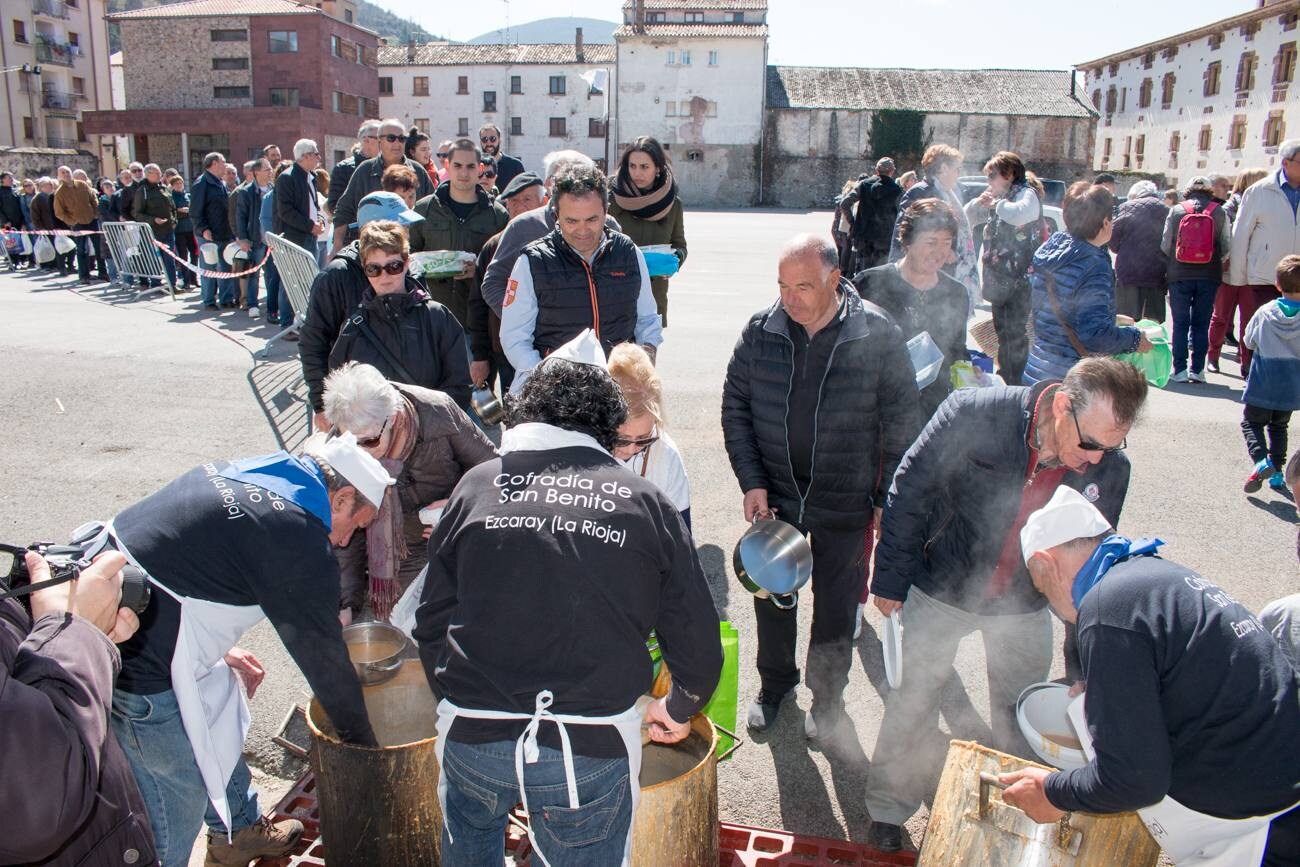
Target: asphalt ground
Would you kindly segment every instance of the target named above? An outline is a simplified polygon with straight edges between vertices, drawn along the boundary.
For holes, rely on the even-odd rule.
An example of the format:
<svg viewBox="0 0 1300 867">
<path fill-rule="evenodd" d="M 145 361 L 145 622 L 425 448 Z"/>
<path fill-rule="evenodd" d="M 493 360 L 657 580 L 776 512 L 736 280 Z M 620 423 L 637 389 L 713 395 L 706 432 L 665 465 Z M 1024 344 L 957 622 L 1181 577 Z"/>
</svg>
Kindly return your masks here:
<svg viewBox="0 0 1300 867">
<path fill-rule="evenodd" d="M 7 412 L 0 462 L 0 541 L 62 540 L 80 522 L 110 516 L 198 463 L 298 446 L 307 431 L 293 344 L 276 344 L 265 362 L 252 356 L 276 330 L 240 311 L 204 312 L 195 294 L 132 300 L 132 292 L 76 287 L 74 278 L 0 273 L 0 390 Z M 776 260 L 782 243 L 798 232 L 825 232 L 830 213 L 754 210 L 692 213 L 686 218 L 691 255 L 670 288 L 670 324 L 660 356 L 670 428 L 683 453 L 692 482 L 694 530 L 718 611 L 737 625 L 741 636 L 740 716 L 757 691 L 752 600 L 731 574 L 731 549 L 745 529 L 740 494 L 723 450 L 718 408 L 726 363 L 744 322 L 776 299 Z M 1211 578 L 1252 609 L 1300 588 L 1295 557 L 1296 511 L 1291 501 L 1269 491 L 1247 496 L 1240 489 L 1249 467 L 1240 429 L 1242 384 L 1229 349 L 1220 374 L 1204 385 L 1173 385 L 1154 393 L 1128 441 L 1134 473 L 1120 529 L 1131 535 L 1158 535 L 1168 543 L 1164 554 Z M 767 733 L 752 738 L 718 771 L 721 814 L 728 821 L 832 838 L 864 840 L 869 822 L 862 799 L 886 691 L 876 615 L 872 608 L 855 652 L 846 701 L 853 729 L 834 752 L 811 748 L 803 736 L 803 715 L 811 699 L 804 688 Z M 269 672 L 252 703 L 254 720 L 246 752 L 267 790 L 264 809 L 304 766 L 269 740 L 291 704 L 305 701 L 305 682 L 266 623 L 249 632 L 243 644 L 259 656 Z M 948 736 L 988 741 L 989 719 L 982 644 L 972 636 L 962 643 L 943 701 L 941 726 L 932 739 L 940 752 Z M 907 826 L 919 844 L 926 817 L 924 808 Z M 806 645 L 810 606 L 802 606 L 800 657 Z M 917 757 L 937 778 L 938 766 Z"/>
</svg>

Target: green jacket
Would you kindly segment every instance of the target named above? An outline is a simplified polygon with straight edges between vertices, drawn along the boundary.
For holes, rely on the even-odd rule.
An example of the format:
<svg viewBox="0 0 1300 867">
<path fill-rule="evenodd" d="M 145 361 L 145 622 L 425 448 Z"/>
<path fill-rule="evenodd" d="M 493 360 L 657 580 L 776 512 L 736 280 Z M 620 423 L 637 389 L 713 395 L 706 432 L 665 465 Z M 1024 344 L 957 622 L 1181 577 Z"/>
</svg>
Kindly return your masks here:
<svg viewBox="0 0 1300 867">
<path fill-rule="evenodd" d="M 170 189 L 160 184 L 154 184 L 144 181 L 135 185 L 132 212 L 135 220 L 146 223 L 152 228 L 156 239 L 163 240 L 175 230 L 177 214 L 175 204 L 172 198 Z M 165 223 L 157 223 L 156 219 L 165 219 Z"/>
<path fill-rule="evenodd" d="M 450 182 L 443 182 L 432 194 L 418 201 L 414 209 L 425 219 L 410 226 L 411 252 L 454 250 L 477 254 L 488 240 L 503 229 L 509 220 L 508 214 L 502 205 L 493 203 L 482 190 L 478 190 L 478 200 L 467 218 L 462 221 L 453 212 L 450 202 Z M 462 325 L 466 324 L 469 291 L 474 285 L 471 279 L 438 279 L 424 278 L 425 285 L 431 297 L 448 308 Z"/>
<path fill-rule="evenodd" d="M 638 218 L 622 208 L 616 203 L 611 202 L 608 213 L 617 220 L 623 232 L 639 247 L 663 244 L 671 245 L 676 253 L 680 264 L 684 262 L 687 256 L 687 246 L 684 230 L 684 210 L 679 196 L 674 203 L 669 213 L 660 221 L 651 221 Z M 653 277 L 652 284 L 662 283 L 666 289 L 669 277 Z"/>
</svg>

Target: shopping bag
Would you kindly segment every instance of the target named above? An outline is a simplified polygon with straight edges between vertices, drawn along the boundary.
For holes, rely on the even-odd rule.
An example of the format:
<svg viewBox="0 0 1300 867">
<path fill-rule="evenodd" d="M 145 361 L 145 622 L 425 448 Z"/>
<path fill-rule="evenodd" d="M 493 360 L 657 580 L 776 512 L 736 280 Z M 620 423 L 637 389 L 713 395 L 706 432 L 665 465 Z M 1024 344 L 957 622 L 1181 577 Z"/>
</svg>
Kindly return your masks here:
<svg viewBox="0 0 1300 867">
<path fill-rule="evenodd" d="M 54 247 L 57 253 L 61 255 L 66 255 L 75 251 L 76 245 L 70 236 L 61 234 L 54 236 Z"/>
<path fill-rule="evenodd" d="M 56 257 L 56 252 L 48 236 L 42 235 L 37 240 L 34 247 L 34 254 L 38 263 L 43 265 L 53 261 Z"/>
<path fill-rule="evenodd" d="M 1159 388 L 1165 387 L 1171 377 L 1173 369 L 1172 353 L 1167 330 L 1162 324 L 1144 319 L 1135 324 L 1142 331 L 1154 347 L 1150 351 L 1142 353 L 1126 353 L 1114 356 L 1133 365 L 1144 374 L 1149 384 Z"/>
<path fill-rule="evenodd" d="M 734 732 L 736 727 L 738 704 L 738 630 L 728 621 L 720 621 L 719 626 L 720 641 L 723 654 L 723 662 L 717 689 L 700 711 L 718 726 Z M 658 678 L 662 662 L 657 639 L 653 634 L 647 646 L 653 662 L 655 678 Z M 720 760 L 733 748 L 736 739 L 719 731 L 717 754 Z"/>
<path fill-rule="evenodd" d="M 20 255 L 30 255 L 33 251 L 31 236 L 25 232 L 21 232 L 19 235 L 20 246 L 18 251 Z"/>
</svg>

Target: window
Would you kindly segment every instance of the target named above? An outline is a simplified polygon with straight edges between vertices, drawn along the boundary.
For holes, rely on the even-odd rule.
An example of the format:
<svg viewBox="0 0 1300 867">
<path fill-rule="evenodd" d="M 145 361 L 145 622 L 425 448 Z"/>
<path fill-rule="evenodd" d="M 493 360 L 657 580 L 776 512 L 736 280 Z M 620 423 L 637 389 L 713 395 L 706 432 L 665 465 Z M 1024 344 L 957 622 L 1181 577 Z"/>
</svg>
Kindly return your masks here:
<svg viewBox="0 0 1300 867">
<path fill-rule="evenodd" d="M 1208 37 L 1208 45 L 1211 50 L 1216 50 L 1220 48 L 1223 42 L 1223 34 L 1214 34 Z"/>
<path fill-rule="evenodd" d="M 85 96 L 85 79 L 80 77 L 72 77 L 72 89 L 75 96 Z"/>
<path fill-rule="evenodd" d="M 81 121 L 76 121 L 76 128 L 77 140 L 80 142 L 84 142 L 88 140 L 84 129 L 84 123 Z"/>
<path fill-rule="evenodd" d="M 212 60 L 212 70 L 243 70 L 249 68 L 248 57 L 214 57 Z"/>
<path fill-rule="evenodd" d="M 1229 133 L 1229 140 L 1228 145 L 1229 149 L 1241 149 L 1245 144 L 1247 132 L 1247 123 L 1245 115 L 1236 115 L 1233 120 Z"/>
<path fill-rule="evenodd" d="M 378 82 L 379 82 L 378 91 L 380 95 L 393 95 L 393 81 L 392 77 L 380 76 Z"/>
<path fill-rule="evenodd" d="M 1236 79 L 1236 91 L 1240 94 L 1248 92 L 1254 87 L 1257 56 L 1254 51 L 1243 52 L 1239 62 Z"/>
<path fill-rule="evenodd" d="M 646 22 L 652 24 L 665 23 L 667 19 L 666 12 L 658 11 L 660 12 L 648 12 L 646 18 Z"/>
<path fill-rule="evenodd" d="M 482 111 L 485 113 L 495 113 L 497 110 L 497 99 L 495 91 L 483 91 L 483 107 Z"/>
<path fill-rule="evenodd" d="M 412 125 L 422 132 L 426 134 L 428 133 L 430 127 L 429 118 L 416 118 L 412 120 Z"/>
<path fill-rule="evenodd" d="M 1135 147 L 1135 158 L 1138 165 L 1140 168 L 1144 159 L 1145 145 L 1145 135 L 1139 135 L 1136 140 Z"/>
<path fill-rule="evenodd" d="M 1203 96 L 1209 97 L 1218 95 L 1220 91 L 1221 61 L 1213 61 L 1207 67 L 1204 78 Z"/>
<path fill-rule="evenodd" d="M 341 45 L 342 41 L 338 35 L 331 35 L 331 54 L 336 57 L 341 57 Z"/>
<path fill-rule="evenodd" d="M 1116 77 L 1118 70 L 1118 63 L 1111 63 L 1108 67 L 1108 73 L 1109 77 Z"/>
<path fill-rule="evenodd" d="M 215 42 L 244 42 L 248 41 L 248 31 L 245 29 L 212 29 L 210 32 L 210 41 Z"/>
<path fill-rule="evenodd" d="M 25 22 L 15 19 L 12 21 L 13 31 L 13 38 L 15 43 L 26 43 L 27 39 L 25 27 Z"/>
<path fill-rule="evenodd" d="M 512 116 L 510 119 L 510 135 L 515 136 L 523 136 L 522 118 L 518 116 Z"/>
<path fill-rule="evenodd" d="M 1254 37 L 1260 28 L 1260 24 L 1257 20 L 1241 26 L 1239 31 L 1241 36 L 1248 42 L 1253 41 Z"/>
<path fill-rule="evenodd" d="M 696 11 L 692 12 L 689 11 L 685 13 L 685 23 L 704 23 L 705 17 L 703 12 Z"/>
<path fill-rule="evenodd" d="M 412 82 L 412 96 L 429 96 L 429 82 L 427 76 L 414 76 Z"/>
<path fill-rule="evenodd" d="M 589 118 L 589 125 L 588 138 L 603 138 L 606 133 L 606 125 L 604 120 L 600 118 Z"/>
<path fill-rule="evenodd" d="M 744 12 L 730 12 L 729 23 L 744 23 Z"/>
<path fill-rule="evenodd" d="M 338 92 L 333 92 L 332 99 L 332 107 L 334 112 L 349 115 L 361 115 L 362 103 L 360 98 L 354 95 Z"/>
<path fill-rule="evenodd" d="M 676 102 L 670 100 L 665 102 L 665 117 L 672 117 L 676 115 Z"/>
<path fill-rule="evenodd" d="M 300 105 L 298 88 L 271 88 L 269 91 L 270 103 L 272 106 L 295 107 Z"/>
<path fill-rule="evenodd" d="M 1154 52 L 1148 51 L 1142 56 L 1142 65 L 1144 69 L 1151 69 L 1154 63 Z"/>
<path fill-rule="evenodd" d="M 23 121 L 24 139 L 34 139 L 35 135 L 34 130 L 34 122 L 32 117 L 24 116 Z"/>
<path fill-rule="evenodd" d="M 549 95 L 564 95 L 566 92 L 566 78 L 562 75 L 554 75 L 549 77 Z"/>
<path fill-rule="evenodd" d="M 1212 127 L 1209 125 L 1203 125 L 1200 130 L 1198 136 L 1198 150 L 1205 153 L 1211 149 L 1212 141 Z"/>
<path fill-rule="evenodd" d="M 1101 108 L 1101 91 L 1099 89 L 1093 91 L 1092 98 L 1092 104 L 1099 112 Z"/>
<path fill-rule="evenodd" d="M 247 86 L 215 86 L 213 89 L 214 98 L 221 99 L 231 99 L 248 98 L 250 94 L 250 88 Z"/>
<path fill-rule="evenodd" d="M 379 117 L 379 104 L 377 100 L 363 97 L 360 101 L 361 113 L 364 117 L 371 118 L 375 118 Z"/>
<path fill-rule="evenodd" d="M 1117 102 L 1118 96 L 1116 87 L 1112 85 L 1107 90 L 1105 105 L 1105 110 L 1108 115 L 1113 114 L 1117 107 Z"/>
<path fill-rule="evenodd" d="M 1164 75 L 1162 81 L 1162 90 L 1161 103 L 1162 109 L 1167 109 L 1171 108 L 1174 100 L 1176 78 L 1174 73 L 1171 72 Z"/>
<path fill-rule="evenodd" d="M 298 49 L 297 31 L 269 31 L 269 53 L 296 53 Z"/>
<path fill-rule="evenodd" d="M 684 66 L 689 66 L 691 63 L 691 55 L 689 49 L 682 49 L 680 52 L 680 64 Z"/>
<path fill-rule="evenodd" d="M 1112 139 L 1107 137 L 1104 141 L 1103 146 L 1102 163 L 1103 167 L 1107 165 L 1111 157 L 1112 149 Z"/>
<path fill-rule="evenodd" d="M 515 75 L 510 76 L 510 94 L 523 94 L 522 85 L 522 80 L 521 76 Z"/>
<path fill-rule="evenodd" d="M 1173 60 L 1178 54 L 1178 45 L 1173 45 L 1163 50 L 1161 55 L 1163 60 Z"/>
<path fill-rule="evenodd" d="M 1128 88 L 1126 87 L 1120 89 L 1119 97 L 1120 96 L 1119 112 L 1122 113 L 1126 111 L 1127 93 Z"/>
<path fill-rule="evenodd" d="M 1281 15 L 1278 19 L 1283 31 L 1290 31 L 1296 29 L 1298 20 L 1300 20 L 1300 14 L 1292 12 Z"/>
<path fill-rule="evenodd" d="M 345 151 L 337 149 L 333 151 L 333 162 L 336 164 L 346 158 Z"/>
<path fill-rule="evenodd" d="M 1273 82 L 1274 86 L 1288 84 L 1293 80 L 1295 71 L 1297 51 L 1295 41 L 1280 46 L 1274 59 Z"/>
<path fill-rule="evenodd" d="M 1144 78 L 1139 89 L 1139 108 L 1147 108 L 1151 105 L 1153 88 L 1152 78 Z"/>
<path fill-rule="evenodd" d="M 1171 153 L 1177 153 L 1181 147 L 1181 132 L 1175 131 L 1171 133 L 1169 141 L 1169 149 Z"/>
<path fill-rule="evenodd" d="M 667 53 L 667 65 L 672 66 L 676 65 L 676 50 L 669 50 Z"/>
<path fill-rule="evenodd" d="M 79 34 L 75 32 L 69 32 L 68 36 L 69 44 L 74 47 L 79 46 Z"/>
<path fill-rule="evenodd" d="M 458 119 L 457 136 L 469 136 L 469 123 L 468 118 L 463 117 Z"/>
<path fill-rule="evenodd" d="M 567 119 L 564 117 L 551 117 L 549 120 L 550 137 L 563 137 L 567 136 Z"/>
<path fill-rule="evenodd" d="M 344 19 L 346 23 L 353 23 L 354 18 L 352 10 L 344 10 Z M 343 152 L 336 152 L 341 154 Z M 341 157 L 337 158 L 341 160 Z"/>
<path fill-rule="evenodd" d="M 710 50 L 708 53 L 708 65 L 715 68 L 718 64 L 719 54 L 718 50 Z"/>
<path fill-rule="evenodd" d="M 1263 144 L 1267 147 L 1276 147 L 1284 140 L 1285 126 L 1282 110 L 1272 110 L 1266 121 L 1263 134 Z"/>
<path fill-rule="evenodd" d="M 1128 170 L 1131 166 L 1132 136 L 1126 136 L 1124 141 L 1123 160 L 1123 169 Z"/>
</svg>

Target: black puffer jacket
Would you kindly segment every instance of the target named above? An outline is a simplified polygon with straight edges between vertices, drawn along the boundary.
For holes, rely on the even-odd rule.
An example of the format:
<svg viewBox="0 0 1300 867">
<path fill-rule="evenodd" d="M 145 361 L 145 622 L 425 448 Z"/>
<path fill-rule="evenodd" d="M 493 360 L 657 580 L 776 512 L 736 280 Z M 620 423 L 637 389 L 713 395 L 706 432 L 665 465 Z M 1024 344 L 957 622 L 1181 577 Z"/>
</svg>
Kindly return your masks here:
<svg viewBox="0 0 1300 867">
<path fill-rule="evenodd" d="M 817 413 L 817 434 L 808 489 L 800 493 L 791 469 L 786 422 L 793 371 L 793 344 L 788 334 L 788 318 L 780 302 L 753 316 L 742 333 L 729 364 L 723 392 L 722 421 L 726 450 L 742 491 L 766 488 L 770 505 L 801 526 L 849 530 L 866 527 L 879 494 L 919 429 L 918 398 L 913 371 L 901 333 L 886 313 L 874 304 L 864 303 L 846 279 L 840 289 L 848 295 L 843 321 L 820 390 Z"/>
<path fill-rule="evenodd" d="M 1031 387 L 999 387 L 957 390 L 942 403 L 898 467 L 886 501 L 871 588 L 873 594 L 903 602 L 912 586 L 943 602 L 974 613 L 1005 614 L 1041 610 L 1048 602 L 1033 586 L 1021 559 L 1007 592 L 998 600 L 985 600 L 985 590 L 1020 506 L 1029 458 L 1028 439 L 1032 410 L 1043 391 L 1057 382 L 1045 381 Z M 1130 465 L 1123 453 L 1111 453 L 1081 474 L 1067 473 L 1062 483 L 1082 492 L 1115 527 L 1129 487 Z"/>
<path fill-rule="evenodd" d="M 415 280 L 407 276 L 407 292 L 378 297 L 362 271 L 358 255 L 358 245 L 355 241 L 336 254 L 314 281 L 299 348 L 310 401 L 315 411 L 322 411 L 323 380 L 328 373 L 350 360 L 371 364 L 395 382 L 405 379 L 350 319 L 364 306 L 367 324 L 413 378 L 412 384 L 446 393 L 469 412 L 470 381 L 464 331 L 448 309 L 431 300 Z"/>
<path fill-rule="evenodd" d="M 1118 285 L 1137 287 L 1164 287 L 1166 277 L 1167 259 L 1161 248 L 1161 241 L 1169 209 L 1159 197 L 1144 196 L 1120 203 L 1113 224 L 1113 232 L 1108 247 L 1115 255 L 1114 271 Z"/>
</svg>

